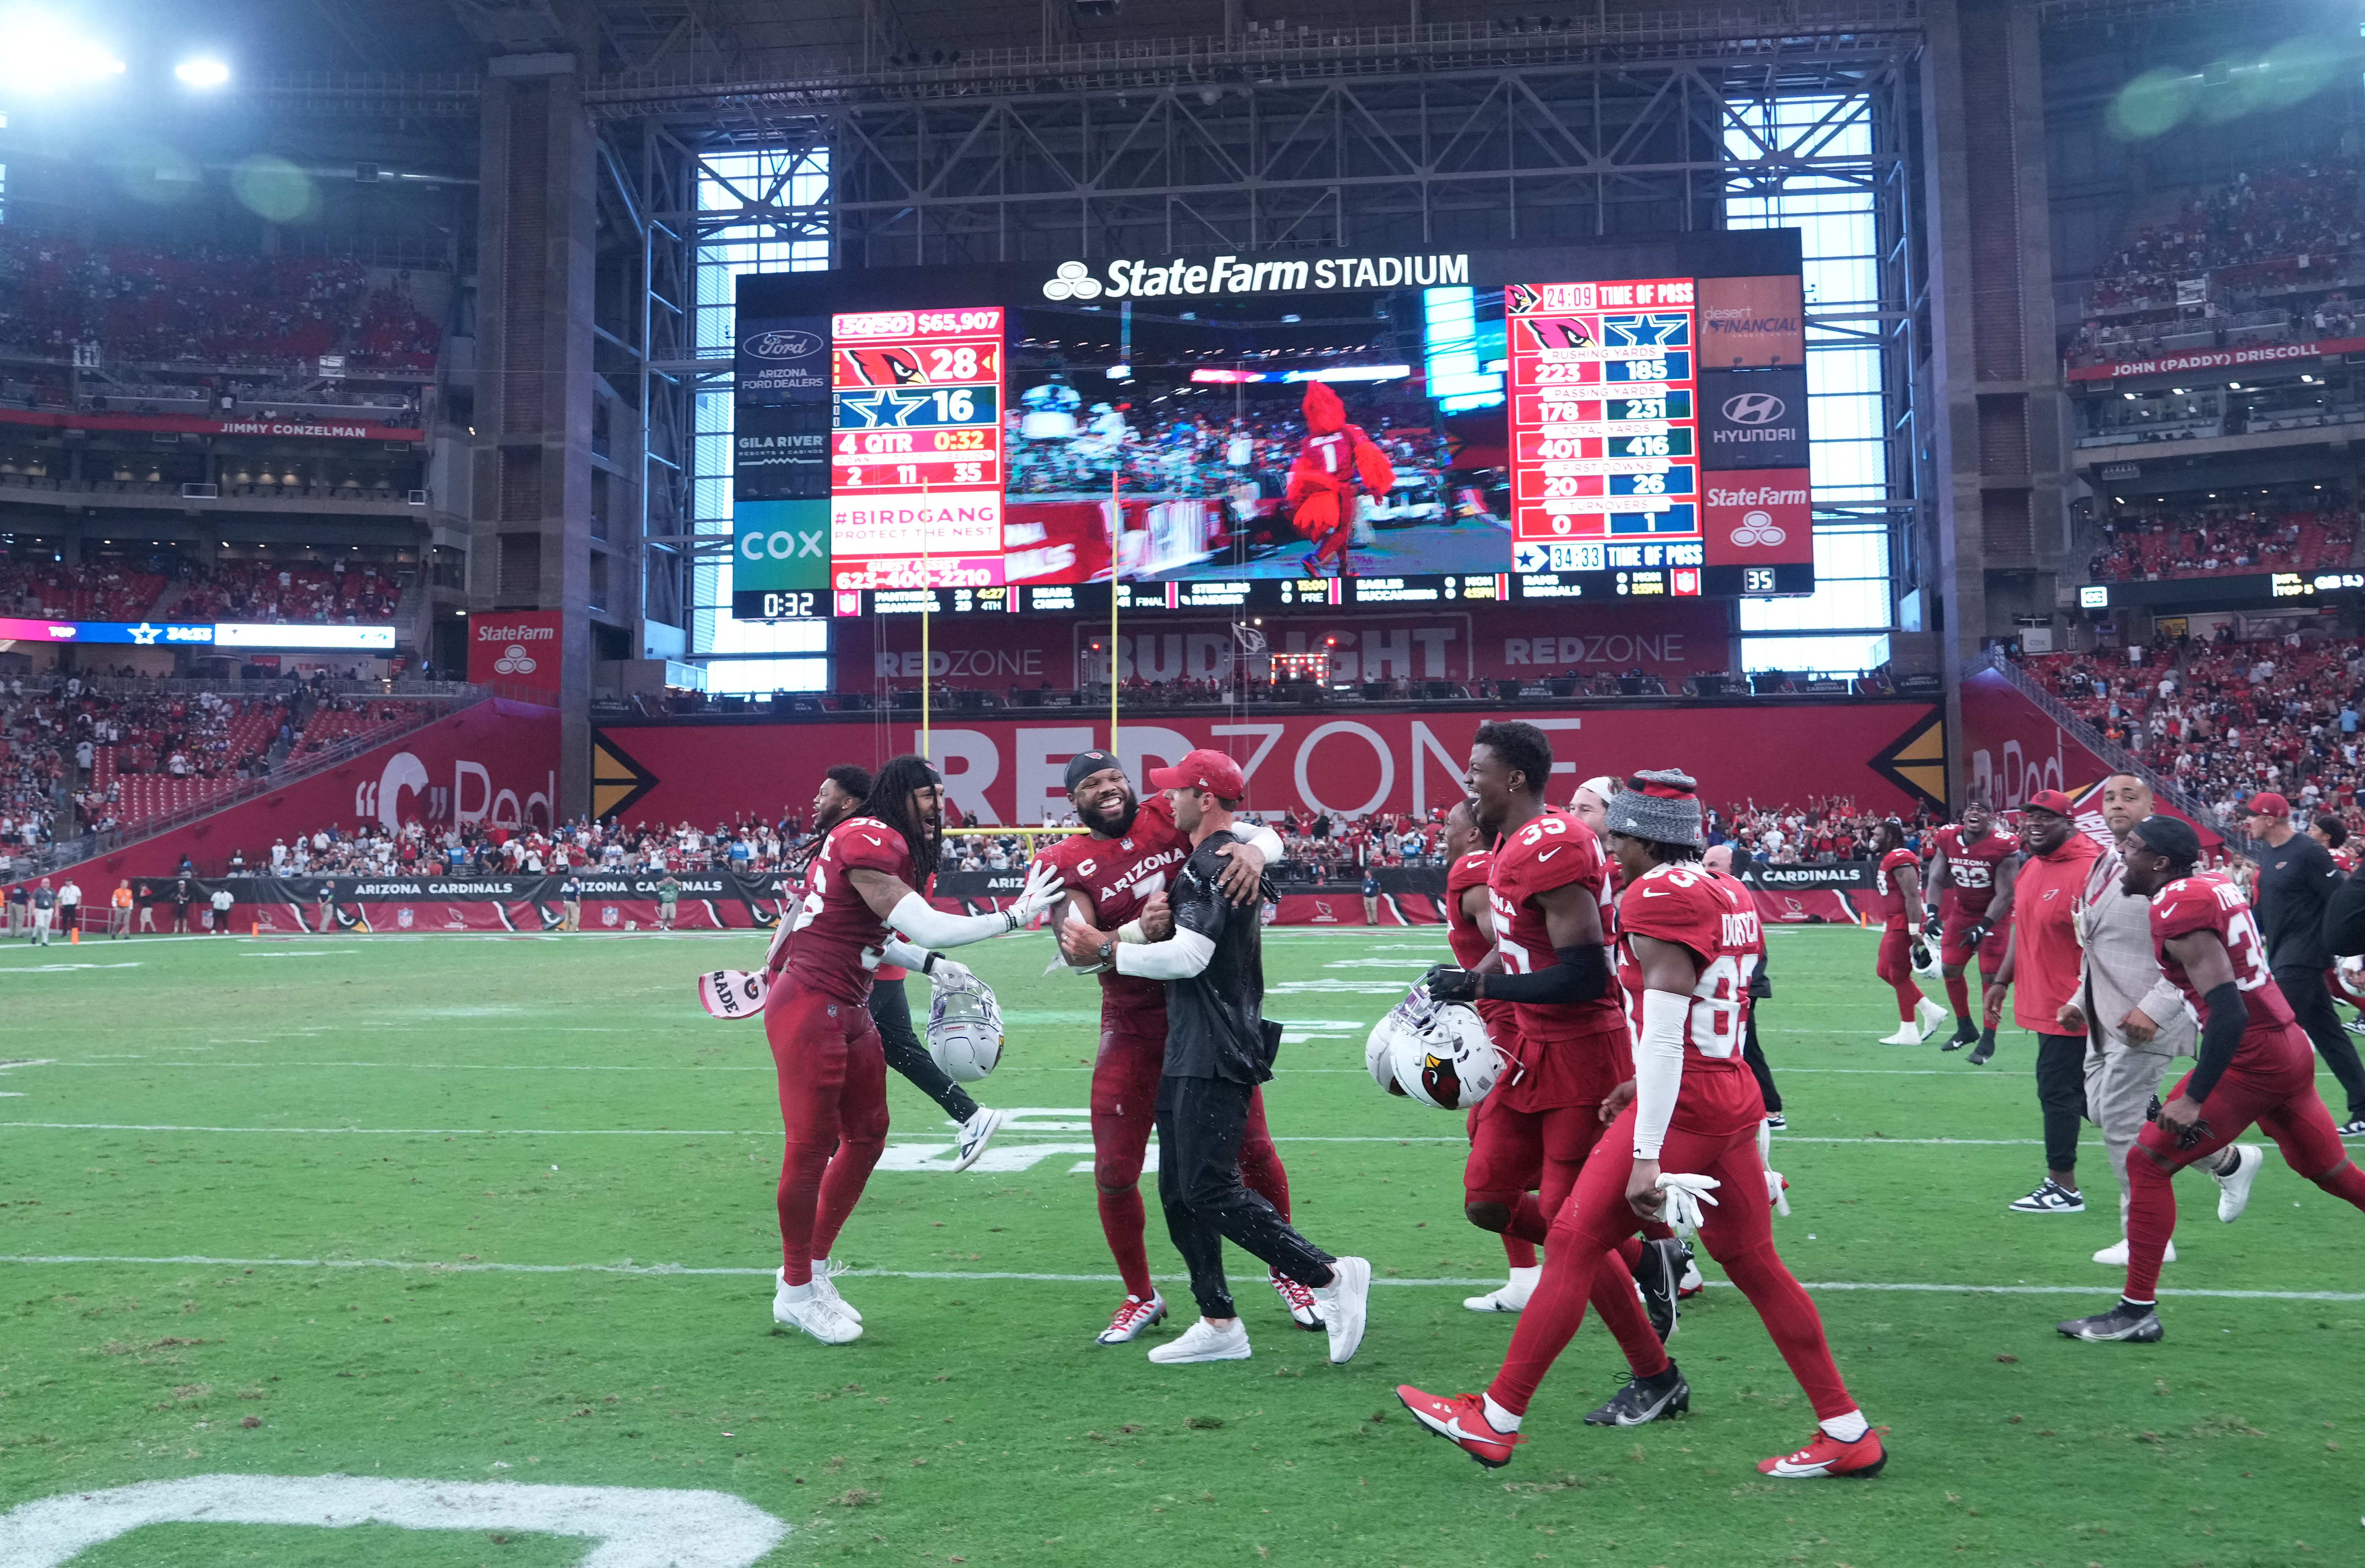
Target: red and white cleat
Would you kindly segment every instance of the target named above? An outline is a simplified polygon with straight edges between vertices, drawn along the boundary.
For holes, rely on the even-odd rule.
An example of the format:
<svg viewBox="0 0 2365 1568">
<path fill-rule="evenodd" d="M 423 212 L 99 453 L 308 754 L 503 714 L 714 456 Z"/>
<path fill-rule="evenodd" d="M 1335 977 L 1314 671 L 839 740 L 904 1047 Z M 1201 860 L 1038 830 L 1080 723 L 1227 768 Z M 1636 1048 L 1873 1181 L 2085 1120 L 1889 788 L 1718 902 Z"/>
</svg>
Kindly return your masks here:
<svg viewBox="0 0 2365 1568">
<path fill-rule="evenodd" d="M 1107 1328 L 1096 1337 L 1096 1344 L 1114 1345 L 1132 1342 L 1167 1316 L 1167 1307 L 1160 1295 L 1154 1292 L 1147 1300 L 1129 1294 L 1115 1314 Z"/>
<path fill-rule="evenodd" d="M 1319 1305 L 1310 1288 L 1276 1271 L 1272 1271 L 1271 1281 L 1274 1289 L 1288 1309 L 1294 1325 L 1304 1331 L 1323 1331 L 1327 1327 Z"/>
<path fill-rule="evenodd" d="M 1525 1440 L 1519 1434 L 1499 1432 L 1487 1421 L 1482 1394 L 1465 1393 L 1450 1397 L 1429 1394 L 1411 1385 L 1399 1385 L 1395 1391 L 1400 1401 L 1422 1427 L 1455 1444 L 1486 1469 L 1499 1468 L 1508 1463 L 1514 1449 Z"/>
<path fill-rule="evenodd" d="M 1769 1476 L 1797 1478 L 1869 1478 L 1880 1473 L 1888 1457 L 1880 1439 L 1887 1428 L 1872 1428 L 1855 1442 L 1844 1442 L 1821 1431 L 1808 1447 L 1794 1452 L 1760 1461 L 1757 1469 Z"/>
</svg>

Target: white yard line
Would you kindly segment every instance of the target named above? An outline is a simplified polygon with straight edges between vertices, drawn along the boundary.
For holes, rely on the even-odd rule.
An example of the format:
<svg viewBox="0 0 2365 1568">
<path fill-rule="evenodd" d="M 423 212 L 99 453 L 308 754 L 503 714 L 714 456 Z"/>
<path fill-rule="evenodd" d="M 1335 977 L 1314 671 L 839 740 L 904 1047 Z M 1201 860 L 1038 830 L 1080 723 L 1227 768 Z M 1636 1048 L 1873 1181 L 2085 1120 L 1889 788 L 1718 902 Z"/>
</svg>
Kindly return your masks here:
<svg viewBox="0 0 2365 1568">
<path fill-rule="evenodd" d="M 360 1259 L 336 1260 L 273 1258 L 249 1259 L 204 1256 L 0 1255 L 0 1266 L 162 1266 L 251 1269 L 270 1268 L 513 1274 L 601 1274 L 644 1277 L 712 1277 L 766 1279 L 774 1276 L 774 1268 L 583 1263 L 544 1264 Z M 1804 1281 L 1805 1289 L 1828 1292 L 2093 1296 L 2109 1284 L 2058 1285 Z M 923 1281 L 1053 1282 L 1106 1284 L 1122 1282 L 1118 1274 L 981 1271 L 914 1271 L 856 1268 L 844 1276 Z M 2216 1299 L 2344 1303 L 2365 1302 L 2365 1292 L 2163 1289 L 2162 1295 Z M 1373 1285 L 1461 1288 L 1501 1284 L 1501 1277 L 1407 1277 L 1374 1275 Z M 1709 1280 L 1711 1287 L 1731 1288 L 1725 1280 Z"/>
</svg>

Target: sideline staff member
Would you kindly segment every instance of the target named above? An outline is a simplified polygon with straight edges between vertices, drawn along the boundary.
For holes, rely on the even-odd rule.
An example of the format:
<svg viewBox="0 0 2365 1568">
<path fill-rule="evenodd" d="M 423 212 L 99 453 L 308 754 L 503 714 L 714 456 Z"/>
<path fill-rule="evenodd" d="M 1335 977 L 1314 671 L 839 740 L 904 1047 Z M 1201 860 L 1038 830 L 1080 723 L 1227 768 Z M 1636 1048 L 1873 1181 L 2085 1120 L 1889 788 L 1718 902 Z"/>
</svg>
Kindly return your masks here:
<svg viewBox="0 0 2365 1568">
<path fill-rule="evenodd" d="M 2015 878 L 2009 947 L 1984 1001 L 1984 1027 L 1993 1030 L 2000 1019 L 2007 991 L 2019 980 L 2013 1021 L 2039 1039 L 2035 1071 L 2048 1175 L 2034 1190 L 2008 1205 L 2014 1213 L 2082 1214 L 2085 1206 L 2075 1176 L 2078 1140 L 2085 1112 L 2084 1065 L 2088 1044 L 2083 1030 L 2067 1034 L 2059 1014 L 2079 993 L 2080 956 L 2074 913 L 2093 863 L 2103 855 L 2100 846 L 2074 824 L 2074 808 L 2065 793 L 2050 790 L 2033 794 L 2024 804 L 2021 843 L 2029 857 Z"/>
<path fill-rule="evenodd" d="M 1262 1020 L 1261 911 L 1235 909 L 1219 887 L 1223 848 L 1239 841 L 1232 814 L 1246 792 L 1241 769 L 1227 754 L 1204 748 L 1193 751 L 1174 768 L 1150 770 L 1149 785 L 1171 792 L 1177 826 L 1194 846 L 1175 884 L 1170 916 L 1160 919 L 1145 910 L 1145 930 L 1171 929 L 1171 935 L 1149 943 L 1120 943 L 1071 913 L 1059 937 L 1064 957 L 1077 968 L 1112 964 L 1118 973 L 1168 981 L 1168 1032 L 1156 1120 L 1160 1156 L 1159 1191 L 1173 1243 L 1185 1260 L 1202 1318 L 1179 1338 L 1149 1351 L 1153 1361 L 1185 1362 L 1249 1359 L 1252 1351 L 1223 1273 L 1222 1243 L 1226 1238 L 1313 1291 L 1328 1334 L 1332 1363 L 1351 1360 L 1363 1335 L 1371 1268 L 1363 1258 L 1333 1256 L 1310 1244 L 1241 1180 L 1239 1153 L 1257 1085 L 1269 1079 L 1281 1029 Z"/>
<path fill-rule="evenodd" d="M 2334 958 L 2326 933 L 2326 913 L 2341 876 L 2324 844 L 2293 829 L 2288 801 L 2277 792 L 2254 794 L 2247 809 L 2247 830 L 2269 847 L 2261 857 L 2252 900 L 2274 980 L 2300 1025 L 2345 1091 L 2348 1108 L 2346 1124 L 2337 1129 L 2344 1136 L 2365 1135 L 2365 1066 L 2340 1023 L 2324 978 Z"/>
</svg>

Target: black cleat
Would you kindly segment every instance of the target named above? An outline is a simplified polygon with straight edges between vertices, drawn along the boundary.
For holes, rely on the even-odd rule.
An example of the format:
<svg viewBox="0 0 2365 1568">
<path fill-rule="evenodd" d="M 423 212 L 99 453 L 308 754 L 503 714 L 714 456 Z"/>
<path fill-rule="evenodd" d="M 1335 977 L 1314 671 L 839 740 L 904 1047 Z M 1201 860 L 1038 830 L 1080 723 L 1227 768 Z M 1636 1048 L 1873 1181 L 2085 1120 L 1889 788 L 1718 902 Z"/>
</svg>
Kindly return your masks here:
<svg viewBox="0 0 2365 1568">
<path fill-rule="evenodd" d="M 1978 1042 L 1980 1037 L 1979 1028 L 1967 1019 L 1959 1019 L 1956 1031 L 1950 1038 L 1942 1044 L 1941 1049 L 1945 1051 L 1955 1051 Z"/>
<path fill-rule="evenodd" d="M 1765 1119 L 1765 1125 L 1768 1128 L 1777 1131 L 1787 1129 L 1787 1120 L 1781 1110 L 1770 1111 Z"/>
<path fill-rule="evenodd" d="M 2057 1329 L 2063 1336 L 2086 1341 L 2158 1343 L 2165 1332 L 2153 1305 L 2133 1305 L 2123 1299 L 2106 1313 L 2059 1323 Z"/>
<path fill-rule="evenodd" d="M 1972 1066 L 1983 1066 L 1993 1058 L 1996 1048 L 1996 1039 L 1992 1031 L 1983 1031 L 1978 1044 L 1967 1059 Z"/>
<path fill-rule="evenodd" d="M 1584 1423 L 1596 1426 L 1632 1427 L 1646 1424 L 1669 1415 L 1686 1413 L 1688 1409 L 1689 1388 L 1677 1367 L 1671 1363 L 1665 1372 L 1653 1379 L 1632 1378 L 1603 1406 L 1585 1415 Z"/>
<path fill-rule="evenodd" d="M 2353 1115 L 2337 1128 L 2337 1134 L 2344 1137 L 2365 1137 L 2365 1116 Z"/>
<path fill-rule="evenodd" d="M 1663 1344 L 1672 1338 L 1678 1327 L 1677 1294 L 1687 1268 L 1694 1259 L 1688 1244 L 1677 1239 L 1647 1239 L 1642 1242 L 1642 1256 L 1633 1274 L 1650 1324 Z"/>
</svg>

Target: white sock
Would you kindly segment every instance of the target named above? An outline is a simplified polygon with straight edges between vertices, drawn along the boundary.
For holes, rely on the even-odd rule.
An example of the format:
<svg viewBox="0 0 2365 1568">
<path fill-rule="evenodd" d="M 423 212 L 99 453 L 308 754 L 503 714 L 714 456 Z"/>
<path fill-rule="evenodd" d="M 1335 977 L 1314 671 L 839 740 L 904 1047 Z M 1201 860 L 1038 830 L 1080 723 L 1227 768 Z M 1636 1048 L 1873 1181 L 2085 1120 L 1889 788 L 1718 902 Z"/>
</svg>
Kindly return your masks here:
<svg viewBox="0 0 2365 1568">
<path fill-rule="evenodd" d="M 783 1282 L 782 1289 L 783 1299 L 792 1304 L 803 1304 L 813 1300 L 815 1293 L 813 1285 L 809 1282 L 803 1284 L 790 1285 Z"/>
<path fill-rule="evenodd" d="M 1505 1289 L 1505 1293 L 1525 1299 L 1530 1295 L 1540 1282 L 1541 1271 L 1541 1265 L 1523 1268 L 1513 1268 L 1508 1271 L 1508 1283 Z"/>
<path fill-rule="evenodd" d="M 825 1257 L 810 1260 L 812 1275 L 817 1280 L 825 1276 L 829 1267 L 829 1260 Z"/>
<path fill-rule="evenodd" d="M 1510 1433 L 1519 1429 L 1522 1417 L 1508 1411 L 1501 1406 L 1489 1394 L 1483 1396 L 1483 1408 L 1489 1425 L 1498 1432 Z"/>
<path fill-rule="evenodd" d="M 1868 1430 L 1868 1422 L 1859 1410 L 1853 1410 L 1843 1416 L 1823 1420 L 1819 1423 L 1821 1429 L 1836 1439 L 1844 1442 L 1854 1442 L 1862 1439 Z"/>
</svg>

